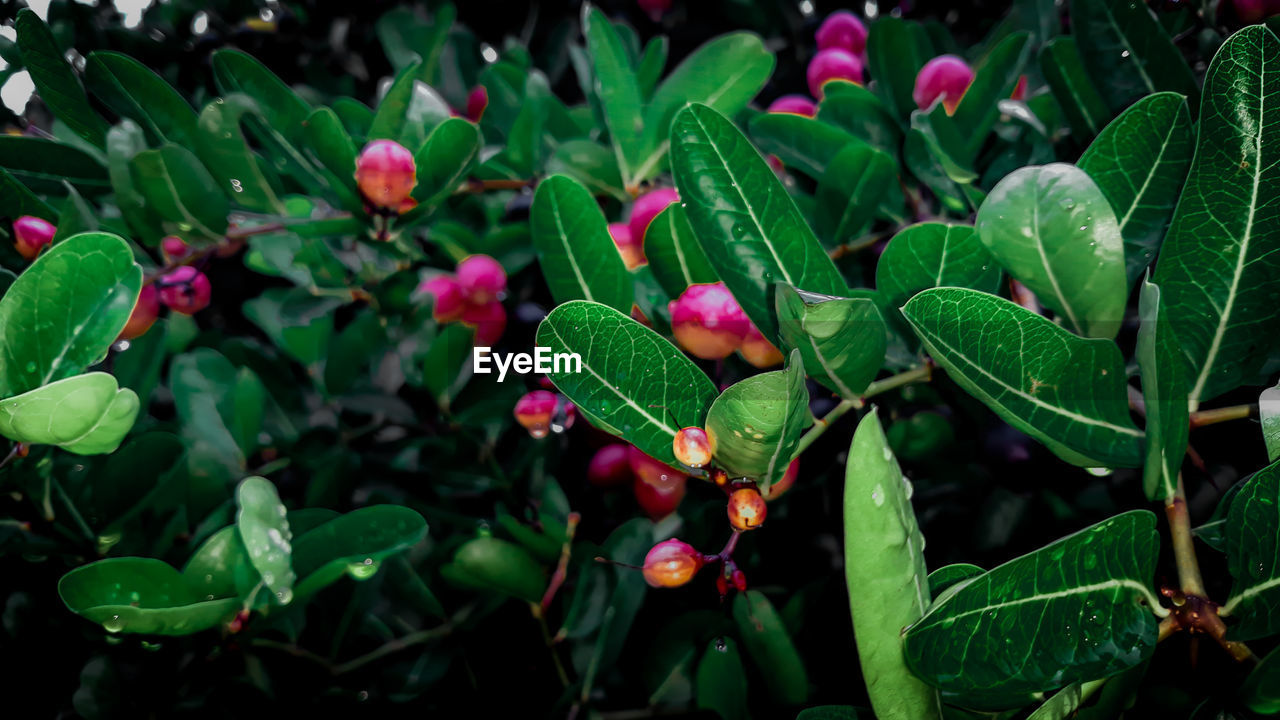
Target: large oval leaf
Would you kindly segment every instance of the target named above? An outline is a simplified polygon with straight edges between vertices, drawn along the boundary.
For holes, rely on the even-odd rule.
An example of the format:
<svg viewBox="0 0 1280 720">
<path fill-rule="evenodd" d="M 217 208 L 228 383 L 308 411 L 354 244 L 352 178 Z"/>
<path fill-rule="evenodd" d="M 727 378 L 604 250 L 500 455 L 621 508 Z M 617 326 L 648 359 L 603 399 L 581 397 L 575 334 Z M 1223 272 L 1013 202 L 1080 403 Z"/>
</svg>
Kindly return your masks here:
<svg viewBox="0 0 1280 720">
<path fill-rule="evenodd" d="M 17 395 L 61 379 L 76 375 L 100 361 L 127 321 L 140 291 L 142 274 L 127 243 L 117 236 L 105 233 L 83 233 L 53 246 L 22 273 L 0 300 L 0 380 L 0 398 Z"/>
<path fill-rule="evenodd" d="M 845 569 L 853 625 L 862 673 L 876 716 L 882 720 L 936 720 L 942 716 L 938 693 L 908 671 L 904 657 L 902 629 L 918 621 L 930 605 L 930 588 L 923 554 L 925 542 L 912 509 L 909 485 L 890 449 L 874 408 L 858 425 L 848 455 L 843 496 Z"/>
<path fill-rule="evenodd" d="M 798 350 L 803 360 L 805 370 L 810 377 L 847 399 L 855 398 L 866 389 L 883 365 L 887 344 L 887 332 L 882 315 L 874 300 L 867 298 L 841 298 L 807 292 L 779 283 L 776 293 L 776 308 L 782 339 L 786 347 Z"/>
<path fill-rule="evenodd" d="M 530 218 L 533 239 L 543 274 L 556 302 L 561 303 L 579 299 L 601 303 L 622 312 L 629 312 L 634 300 L 634 291 L 625 265 L 609 233 L 607 219 L 588 190 L 572 178 L 560 175 L 551 177 L 540 183 L 534 195 Z"/>
<path fill-rule="evenodd" d="M 1240 490 L 1230 504 L 1226 527 L 1226 549 L 1228 564 L 1234 582 L 1229 598 L 1222 608 L 1222 614 L 1235 620 L 1229 628 L 1229 638 L 1241 640 L 1251 640 L 1280 632 L 1280 503 L 1280 463 L 1273 463 L 1254 475 Z"/>
<path fill-rule="evenodd" d="M 236 526 L 232 525 L 223 528 L 212 535 L 192 554 L 182 571 L 189 585 L 208 600 L 238 596 L 235 580 L 237 574 L 251 562 Z"/>
<path fill-rule="evenodd" d="M 1248 708 L 1260 714 L 1267 715 L 1280 714 L 1280 648 L 1271 651 L 1250 674 L 1242 685 L 1239 694 L 1241 699 Z"/>
<path fill-rule="evenodd" d="M 539 325 L 536 342 L 556 353 L 578 353 L 581 358 L 581 373 L 573 367 L 557 368 L 549 375 L 556 386 L 596 426 L 635 445 L 647 454 L 672 466 L 676 463 L 672 445 L 676 431 L 686 426 L 702 426 L 707 410 L 718 393 L 709 378 L 686 356 L 658 334 L 610 307 L 586 301 L 572 301 L 555 308 Z"/>
<path fill-rule="evenodd" d="M 14 397 L 0 400 L 0 435 L 28 445 L 51 444 L 78 455 L 113 453 L 133 425 L 140 407 L 138 397 L 132 390 L 119 388 L 114 377 L 106 373 L 94 372 L 57 381 Z"/>
<path fill-rule="evenodd" d="M 1190 401 L 1196 403 L 1211 399 L 1253 377 L 1280 340 L 1280 261 L 1280 91 L 1280 41 L 1264 26 L 1251 26 L 1233 35 L 1215 55 L 1206 78 L 1194 161 L 1162 248 L 1155 279 L 1161 289 L 1190 369 Z"/>
<path fill-rule="evenodd" d="M 944 692 L 1025 693 L 1051 690 L 1076 681 L 1098 679 L 1134 666 L 1149 657 L 1156 645 L 1158 600 L 1150 588 L 1159 547 L 1154 514 L 1142 509 L 1118 515 L 1002 565 L 971 580 L 930 608 L 923 618 L 905 633 L 905 659 L 915 674 Z"/>
<path fill-rule="evenodd" d="M 884 297 L 884 305 L 895 310 L 919 291 L 933 287 L 962 287 L 995 294 L 1000 288 L 1002 272 L 995 259 L 982 243 L 971 226 L 932 222 L 927 222 L 910 226 L 895 234 L 884 248 L 876 266 L 876 288 Z"/>
<path fill-rule="evenodd" d="M 221 186 L 239 205 L 263 212 L 283 214 L 284 208 L 260 167 L 260 158 L 251 150 L 241 129 L 241 118 L 247 113 L 258 113 L 257 104 L 250 98 L 241 94 L 233 94 L 217 99 L 205 106 L 199 116 L 196 130 L 201 141 L 193 147 L 199 158 Z"/>
<path fill-rule="evenodd" d="M 233 597 L 208 600 L 189 584 L 183 575 L 163 561 L 149 558 L 127 557 L 106 559 L 71 570 L 58 583 L 58 593 L 71 611 L 103 626 L 108 632 L 165 635 L 186 635 L 214 627 L 231 618 L 239 608 L 239 600 Z"/>
<path fill-rule="evenodd" d="M 786 472 L 802 433 L 813 421 L 808 405 L 808 394 L 804 384 L 804 370 L 799 351 L 793 350 L 785 370 L 757 374 L 730 386 L 715 400 L 707 414 L 706 431 L 711 441 L 717 464 L 734 476 L 744 476 L 756 479 L 763 492 Z"/>
<path fill-rule="evenodd" d="M 287 519 L 287 511 L 271 482 L 255 475 L 242 481 L 236 490 L 237 510 L 236 527 L 250 562 L 261 578 L 262 582 L 280 604 L 287 604 L 292 600 L 294 583 L 296 576 L 292 566 L 292 536 Z"/>
<path fill-rule="evenodd" d="M 777 323 L 773 313 L 773 283 L 781 282 L 813 292 L 842 296 L 848 287 L 773 171 L 732 122 L 708 106 L 693 104 L 681 111 L 671 125 L 671 160 L 676 182 L 695 234 L 713 267 L 753 322 L 769 340 L 777 341 Z"/>
<path fill-rule="evenodd" d="M 976 227 L 979 237 L 1008 273 L 1031 289 L 1044 304 L 1060 316 L 1068 327 L 1087 337 L 1115 337 L 1122 321 L 1127 297 L 1123 241 L 1113 209 L 1087 173 L 1071 165 L 1058 163 L 1045 166 L 1020 168 L 997 183 L 977 214 Z"/>
<path fill-rule="evenodd" d="M 170 143 L 159 148 L 138 153 L 130 162 L 133 184 L 151 207 L 158 213 L 167 232 L 177 234 L 191 242 L 205 245 L 221 241 L 228 227 L 229 201 L 221 186 L 192 152 L 181 146 Z M 234 192 L 228 183 L 227 192 Z"/>
<path fill-rule="evenodd" d="M 1076 0 L 1070 6 L 1073 35 L 1079 43 L 1082 59 L 1092 78 L 1106 79 L 1098 85 L 1111 109 L 1118 112 L 1140 97 L 1165 90 L 1177 92 L 1189 96 L 1194 106 L 1197 88 L 1194 76 L 1180 52 L 1146 3 L 1139 0 Z"/>
<path fill-rule="evenodd" d="M 931 354 L 963 388 L 980 399 L 1012 426 L 1039 439 L 1061 458 L 1076 465 L 1136 467 L 1142 463 L 1142 434 L 1129 418 L 1123 359 L 1116 345 L 1108 340 L 1079 338 L 1043 317 L 999 297 L 961 288 L 935 288 L 919 293 L 901 309 Z"/>
</svg>

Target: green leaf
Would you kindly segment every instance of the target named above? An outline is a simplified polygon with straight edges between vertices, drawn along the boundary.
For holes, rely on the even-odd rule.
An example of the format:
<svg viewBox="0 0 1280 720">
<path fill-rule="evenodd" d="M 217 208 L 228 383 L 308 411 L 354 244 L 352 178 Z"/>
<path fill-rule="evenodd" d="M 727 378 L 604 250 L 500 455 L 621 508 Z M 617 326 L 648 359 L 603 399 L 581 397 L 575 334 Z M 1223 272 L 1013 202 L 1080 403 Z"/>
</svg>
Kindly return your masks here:
<svg viewBox="0 0 1280 720">
<path fill-rule="evenodd" d="M 893 236 L 883 250 L 876 267 L 876 289 L 882 294 L 885 306 L 896 310 L 919 291 L 934 287 L 961 287 L 994 294 L 1000 290 L 1002 273 L 994 258 L 982 243 L 971 226 L 932 222 L 926 222 L 907 227 Z"/>
<path fill-rule="evenodd" d="M 133 182 L 139 193 L 161 218 L 166 232 L 180 235 L 190 243 L 209 244 L 221 241 L 227 229 L 230 204 L 219 183 L 214 179 L 191 151 L 174 144 L 167 144 L 158 149 L 139 152 L 130 162 Z"/>
<path fill-rule="evenodd" d="M 262 582 L 280 604 L 288 604 L 292 599 L 295 576 L 291 559 L 292 546 L 286 508 L 281 502 L 274 485 L 265 478 L 254 476 L 242 480 L 236 490 L 237 510 L 236 527 L 250 562 L 261 578 Z"/>
<path fill-rule="evenodd" d="M 793 457 L 803 431 L 813 423 L 804 381 L 804 369 L 799 351 L 792 350 L 784 370 L 760 373 L 732 385 L 717 397 L 708 411 L 705 425 L 717 463 L 735 477 L 743 476 L 755 478 L 763 493 L 785 473 Z"/>
<path fill-rule="evenodd" d="M 101 625 L 109 632 L 176 636 L 187 635 L 215 627 L 231 618 L 239 610 L 240 602 L 235 598 L 208 600 L 189 584 L 183 575 L 163 561 L 149 558 L 126 557 L 104 559 L 72 570 L 62 577 L 58 585 L 59 596 L 71 611 Z"/>
<path fill-rule="evenodd" d="M 0 166 L 33 191 L 45 195 L 56 195 L 65 192 L 64 181 L 85 194 L 98 195 L 112 191 L 106 167 L 91 155 L 76 147 L 52 140 L 28 136 L 0 135 Z"/>
<path fill-rule="evenodd" d="M 742 642 L 748 655 L 763 674 L 769 695 L 779 704 L 791 706 L 803 703 L 808 696 L 808 677 L 800 656 L 772 603 L 760 591 L 750 590 L 740 594 L 734 599 L 732 612 Z"/>
<path fill-rule="evenodd" d="M 871 717 L 869 711 L 847 706 L 828 705 L 812 707 L 803 710 L 797 715 L 796 720 L 866 720 Z"/>
<path fill-rule="evenodd" d="M 766 48 L 763 39 L 754 33 L 734 32 L 712 39 L 689 54 L 659 86 L 644 113 L 647 155 L 636 175 L 646 179 L 659 169 L 660 160 L 666 155 L 670 137 L 671 122 L 679 110 L 690 102 L 704 104 L 729 117 L 734 116 L 751 102 L 769 79 L 775 66 L 774 55 Z"/>
<path fill-rule="evenodd" d="M 1054 39 L 1042 47 L 1039 56 L 1040 67 L 1049 88 L 1067 121 L 1073 135 L 1081 144 L 1087 142 L 1100 132 L 1110 119 L 1112 113 L 1085 69 L 1075 37 L 1063 36 Z"/>
<path fill-rule="evenodd" d="M 928 59 L 921 51 L 911 34 L 911 27 L 906 20 L 885 15 L 871 24 L 867 39 L 866 52 L 870 76 L 890 111 L 899 118 L 907 118 L 916 108 L 913 95 L 916 78 L 920 70 Z"/>
<path fill-rule="evenodd" d="M 894 157 L 898 154 L 903 140 L 902 132 L 896 120 L 877 96 L 868 89 L 850 82 L 835 81 L 824 84 L 824 96 L 818 107 L 817 120 L 842 129 L 878 149 Z"/>
<path fill-rule="evenodd" d="M 5 351 L 0 358 L 0 398 L 11 397 L 80 373 L 102 360 L 129 318 L 141 287 L 142 273 L 127 243 L 117 236 L 105 233 L 84 233 L 57 244 L 36 259 L 0 299 L 0 326 L 5 334 Z"/>
<path fill-rule="evenodd" d="M 1280 340 L 1280 315 L 1273 311 L 1280 288 L 1280 224 L 1271 220 L 1280 210 L 1280 165 L 1273 161 L 1280 145 L 1280 121 L 1266 104 L 1280 96 L 1280 40 L 1263 26 L 1251 26 L 1231 36 L 1215 56 L 1207 74 L 1195 158 L 1159 257 L 1155 281 L 1160 287 L 1189 367 L 1190 400 L 1194 405 L 1213 398 L 1254 377 Z"/>
<path fill-rule="evenodd" d="M 315 171 L 340 199 L 340 204 L 359 216 L 364 216 L 364 203 L 359 195 L 355 179 L 355 170 L 357 158 L 357 148 L 335 112 L 328 108 L 319 108 L 312 112 L 304 122 L 303 133 L 306 139 L 306 148 L 318 164 Z"/>
<path fill-rule="evenodd" d="M 918 293 L 901 310 L 930 353 L 966 391 L 983 401 L 1007 423 L 1041 441 L 1063 460 L 1080 466 L 1137 467 L 1142 463 L 1142 434 L 1129 418 L 1123 359 L 1116 345 L 1109 340 L 1080 338 L 1035 313 L 996 296 L 961 288 L 935 288 Z"/>
<path fill-rule="evenodd" d="M 242 474 L 247 451 L 240 446 L 232 429 L 236 426 L 233 389 L 236 382 L 237 369 L 223 356 L 210 348 L 199 348 L 173 359 L 169 372 L 169 386 L 188 452 L 189 465 L 195 477 L 228 480 Z"/>
<path fill-rule="evenodd" d="M 251 98 L 238 94 L 231 94 L 209 103 L 200 114 L 197 123 L 197 134 L 199 141 L 194 147 L 196 154 L 223 190 L 231 196 L 237 204 L 249 209 L 270 213 L 283 214 L 284 208 L 264 174 L 259 164 L 259 159 L 250 148 L 240 126 L 241 118 L 247 113 L 258 113 L 257 105 Z"/>
<path fill-rule="evenodd" d="M 1015 89 L 1030 54 L 1030 35 L 1025 32 L 1015 32 L 1007 36 L 980 61 L 975 69 L 974 79 L 964 92 L 953 116 L 954 122 L 962 137 L 966 139 L 966 160 L 976 157 L 1000 115 L 999 101 L 1009 97 Z"/>
<path fill-rule="evenodd" d="M 1143 486 L 1148 499 L 1154 502 L 1167 501 L 1173 498 L 1183 458 L 1186 452 L 1189 430 L 1189 414 L 1186 402 L 1187 385 L 1178 342 L 1162 304 L 1160 288 L 1149 281 L 1144 281 L 1141 290 L 1139 311 L 1141 323 L 1138 333 L 1135 354 L 1140 370 L 1146 411 L 1146 436 L 1147 444 Z"/>
<path fill-rule="evenodd" d="M 315 296 L 303 288 L 273 288 L 243 304 L 243 313 L 266 334 L 276 345 L 302 364 L 310 366 L 319 363 L 325 356 L 334 326 L 333 311 L 342 303 L 336 298 Z"/>
<path fill-rule="evenodd" d="M 197 143 L 197 115 L 185 99 L 156 73 L 127 55 L 105 51 L 96 51 L 89 54 L 86 63 L 86 84 L 98 98 L 120 117 L 128 118 L 138 123 L 153 143 L 171 142 L 185 148 L 195 147 Z"/>
<path fill-rule="evenodd" d="M 238 597 L 235 576 L 250 564 L 250 559 L 235 525 L 223 528 L 212 535 L 192 554 L 182 571 L 189 585 L 209 599 L 219 598 Z"/>
<path fill-rule="evenodd" d="M 929 573 L 928 580 L 930 595 L 934 601 L 941 599 L 944 592 L 954 587 L 958 587 L 961 583 L 986 572 L 979 566 L 967 563 L 956 563 L 941 567 Z M 896 427 L 897 423 L 890 428 Z"/>
<path fill-rule="evenodd" d="M 843 499 L 845 568 L 853 626 L 863 676 L 876 717 L 885 720 L 940 720 L 942 711 L 938 693 L 909 672 L 904 658 L 902 630 L 919 621 L 930 604 L 929 584 L 923 553 L 925 544 L 911 505 L 911 489 L 889 448 L 876 411 L 872 410 L 860 421 L 849 450 Z"/>
<path fill-rule="evenodd" d="M 581 355 L 581 373 L 567 367 L 548 374 L 555 385 L 596 427 L 624 439 L 651 456 L 670 465 L 676 464 L 672 446 L 676 432 L 683 427 L 702 426 L 706 413 L 717 394 L 714 384 L 691 360 L 660 335 L 610 307 L 586 301 L 572 301 L 556 307 L 539 325 L 536 344 L 550 348 L 552 353 L 575 352 Z"/>
<path fill-rule="evenodd" d="M 117 206 L 130 229 L 145 243 L 151 245 L 157 244 L 165 234 L 160 216 L 149 204 L 134 181 L 129 162 L 139 153 L 147 149 L 146 141 L 142 129 L 133 121 L 126 119 L 108 131 L 106 138 L 109 175 Z"/>
<path fill-rule="evenodd" d="M 879 205 L 889 189 L 897 182 L 897 167 L 892 156 L 866 145 L 849 144 L 839 151 L 830 161 L 819 180 L 816 191 L 817 205 L 815 223 L 818 234 L 833 244 L 845 243 L 856 239 L 863 234 L 874 219 Z"/>
<path fill-rule="evenodd" d="M 1240 490 L 1230 504 L 1226 528 L 1226 551 L 1229 569 L 1234 581 L 1228 600 L 1222 607 L 1221 614 L 1232 618 L 1227 637 L 1234 640 L 1248 641 L 1280 633 L 1280 514 L 1276 513 L 1280 500 L 1280 463 L 1273 463 L 1255 474 Z"/>
<path fill-rule="evenodd" d="M 427 523 L 419 513 L 407 507 L 388 505 L 374 505 L 344 514 L 298 535 L 293 542 L 293 567 L 298 579 L 294 587 L 295 602 L 307 598 L 346 575 L 356 580 L 364 580 L 375 574 L 381 562 L 416 545 L 426 537 Z"/>
<path fill-rule="evenodd" d="M 114 377 L 105 373 L 95 372 L 61 380 L 0 401 L 0 433 L 11 440 L 29 445 L 51 444 L 78 455 L 106 454 L 115 450 L 132 427 L 139 410 L 138 396 L 131 390 L 119 388 Z"/>
<path fill-rule="evenodd" d="M 413 197 L 421 203 L 437 204 L 443 201 L 463 183 L 476 164 L 481 150 L 482 140 L 478 126 L 459 118 L 448 118 L 434 128 L 415 157 L 418 181 L 413 191 Z"/>
<path fill-rule="evenodd" d="M 1027 286 L 1048 307 L 1081 336 L 1100 338 L 1114 338 L 1123 319 L 1127 297 L 1123 243 L 1116 217 L 1108 201 L 1085 172 L 1071 165 L 1057 163 L 1045 166 L 1021 168 L 1000 180 L 980 209 L 975 224 L 980 239 L 1010 275 Z"/>
<path fill-rule="evenodd" d="M 1258 401 L 1260 422 L 1268 455 L 1269 462 L 1274 462 L 1280 458 L 1280 386 L 1265 389 L 1261 394 Z"/>
<path fill-rule="evenodd" d="M 441 57 L 449 43 L 450 33 L 456 17 L 456 10 L 452 4 L 447 3 L 436 8 L 429 22 L 424 22 L 410 8 L 396 7 L 379 17 L 375 25 L 375 30 L 384 51 L 397 72 L 411 65 L 418 65 L 419 79 L 427 83 L 435 82 L 438 75 Z"/>
<path fill-rule="evenodd" d="M 1108 679 L 1103 679 L 1083 683 L 1079 682 L 1072 683 L 1054 694 L 1029 715 L 1027 720 L 1067 720 L 1076 716 L 1076 712 L 1091 694 Z"/>
<path fill-rule="evenodd" d="M 665 68 L 669 50 L 669 39 L 664 35 L 659 35 L 649 40 L 636 67 L 637 83 L 644 101 L 650 101 Z"/>
<path fill-rule="evenodd" d="M 634 301 L 634 291 L 625 265 L 608 231 L 606 218 L 593 197 L 580 183 L 566 176 L 553 176 L 539 183 L 534 196 L 530 213 L 533 243 L 538 253 L 539 263 L 555 302 L 560 303 L 581 299 L 600 303 L 628 314 Z"/>
<path fill-rule="evenodd" d="M 746 720 L 749 716 L 747 703 L 748 695 L 747 677 L 735 641 L 727 636 L 710 641 L 698 665 L 695 678 L 697 708 L 710 710 L 719 715 L 722 720 Z"/>
<path fill-rule="evenodd" d="M 432 88 L 418 78 L 418 65 L 405 68 L 397 77 L 378 104 L 368 136 L 368 140 L 387 139 L 395 141 L 414 152 L 418 150 L 434 128 L 450 116 L 449 106 Z"/>
<path fill-rule="evenodd" d="M 806 372 L 815 380 L 847 399 L 857 398 L 871 382 L 883 365 L 887 342 L 887 332 L 881 312 L 874 301 L 868 298 L 842 298 L 806 292 L 784 284 L 778 284 L 776 292 L 776 309 L 781 336 L 785 347 L 799 351 Z"/>
<path fill-rule="evenodd" d="M 581 22 L 595 76 L 596 88 L 625 188 L 630 187 L 639 181 L 647 130 L 644 126 L 644 105 L 636 78 L 617 32 L 603 12 L 587 3 L 583 3 Z"/>
<path fill-rule="evenodd" d="M 248 54 L 235 49 L 220 49 L 213 54 L 212 61 L 215 82 L 219 91 L 225 96 L 237 92 L 247 95 L 257 103 L 264 119 L 285 137 L 295 141 L 300 136 L 302 125 L 312 110 L 311 106 L 299 96 L 263 64 Z"/>
<path fill-rule="evenodd" d="M 546 587 L 546 579 L 542 568 L 527 551 L 515 544 L 494 537 L 478 537 L 467 542 L 458 549 L 451 564 L 447 566 L 455 579 L 478 589 L 494 591 L 533 603 L 540 602 Z"/>
<path fill-rule="evenodd" d="M 1082 155 L 1078 164 L 1095 182 L 1115 211 L 1125 246 L 1126 275 L 1130 287 L 1154 258 L 1164 236 L 1192 159 L 1193 140 L 1190 117 L 1184 97 L 1166 92 L 1143 98 L 1109 124 Z"/>
<path fill-rule="evenodd" d="M 68 183 L 63 186 L 62 190 L 66 195 L 59 209 L 56 231 L 52 242 L 56 244 L 72 236 L 87 232 L 94 232 L 98 230 L 97 210 L 89 204 L 74 187 Z"/>
<path fill-rule="evenodd" d="M 645 255 L 655 278 L 670 298 L 678 298 L 690 285 L 715 282 L 719 279 L 698 242 L 684 208 L 678 203 L 673 203 L 652 219 L 645 232 L 643 243 Z"/>
<path fill-rule="evenodd" d="M 761 113 L 751 120 L 749 126 L 751 136 L 761 152 L 776 155 L 786 166 L 794 168 L 816 180 L 821 179 L 828 165 L 837 154 L 849 144 L 865 144 L 856 137 L 843 129 L 814 119 L 791 113 Z M 676 140 L 673 127 L 673 140 Z"/>
<path fill-rule="evenodd" d="M 5 217 L 17 218 L 23 215 L 31 215 L 45 219 L 56 224 L 59 214 L 48 204 L 15 178 L 6 170 L 0 167 L 0 212 Z"/>
<path fill-rule="evenodd" d="M 1280 714 L 1280 647 L 1271 651 L 1252 671 L 1241 686 L 1238 694 L 1242 702 L 1252 711 L 1264 715 L 1273 715 Z"/>
<path fill-rule="evenodd" d="M 570 140 L 559 145 L 549 159 L 547 169 L 548 173 L 569 175 L 587 187 L 595 194 L 608 195 L 622 202 L 630 201 L 630 196 L 625 190 L 618 166 L 611 149 L 592 140 Z"/>
<path fill-rule="evenodd" d="M 99 147 L 104 147 L 107 123 L 92 110 L 85 92 L 48 26 L 35 12 L 25 9 L 18 13 L 16 20 L 17 44 L 22 56 L 22 63 L 28 71 L 40 97 L 57 118 L 83 139 Z"/>
<path fill-rule="evenodd" d="M 1143 509 L 1120 514 L 1004 564 L 972 580 L 935 605 L 906 632 L 904 650 L 907 663 L 920 678 L 945 691 L 961 693 L 1020 693 L 1048 691 L 1070 683 L 1106 677 L 1143 662 L 1155 649 L 1158 625 L 1153 613 L 1160 605 L 1151 588 L 1158 551 L 1155 515 Z"/>
<path fill-rule="evenodd" d="M 679 112 L 672 124 L 671 163 L 679 192 L 695 234 L 713 268 L 763 335 L 774 342 L 779 336 L 774 312 L 773 282 L 781 282 L 813 292 L 842 296 L 848 288 L 776 175 L 742 133 L 726 118 L 707 106 L 694 104 Z"/>
<path fill-rule="evenodd" d="M 1071 22 L 1073 33 L 1079 44 L 1080 56 L 1090 77 L 1107 79 L 1098 87 L 1113 112 L 1118 112 L 1140 97 L 1161 91 L 1172 91 L 1186 95 L 1195 107 L 1198 90 L 1194 76 L 1180 52 L 1147 5 L 1140 0 L 1076 0 L 1071 5 Z"/>
</svg>

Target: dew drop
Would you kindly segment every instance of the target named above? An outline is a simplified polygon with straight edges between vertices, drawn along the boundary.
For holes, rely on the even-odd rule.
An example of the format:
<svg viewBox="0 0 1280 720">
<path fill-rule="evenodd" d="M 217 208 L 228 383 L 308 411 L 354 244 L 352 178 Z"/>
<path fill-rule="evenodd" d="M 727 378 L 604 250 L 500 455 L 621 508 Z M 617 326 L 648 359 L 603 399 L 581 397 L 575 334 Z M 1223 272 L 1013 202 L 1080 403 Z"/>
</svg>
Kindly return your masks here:
<svg viewBox="0 0 1280 720">
<path fill-rule="evenodd" d="M 103 627 L 107 632 L 114 633 L 118 633 L 123 631 L 126 625 L 119 615 L 113 615 L 111 618 L 103 622 Z"/>
</svg>

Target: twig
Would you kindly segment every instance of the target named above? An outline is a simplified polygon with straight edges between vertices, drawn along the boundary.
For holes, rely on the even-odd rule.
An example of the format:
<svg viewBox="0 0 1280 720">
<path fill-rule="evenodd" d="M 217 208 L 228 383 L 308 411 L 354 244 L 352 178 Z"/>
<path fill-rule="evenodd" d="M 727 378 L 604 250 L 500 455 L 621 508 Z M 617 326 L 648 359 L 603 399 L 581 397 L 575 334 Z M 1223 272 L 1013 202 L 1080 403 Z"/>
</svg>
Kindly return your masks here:
<svg viewBox="0 0 1280 720">
<path fill-rule="evenodd" d="M 568 516 L 566 524 L 566 538 L 562 546 L 559 561 L 541 601 L 539 608 L 541 615 L 545 617 L 556 594 L 566 579 L 568 566 L 571 556 L 571 547 L 576 530 L 581 518 L 580 514 L 572 511 Z"/>
<path fill-rule="evenodd" d="M 801 438 L 796 448 L 795 454 L 798 455 L 804 451 L 825 432 L 827 428 L 850 410 L 861 405 L 861 401 L 856 398 L 851 399 L 844 399 L 823 417 L 815 420 L 815 424 Z"/>
<path fill-rule="evenodd" d="M 422 644 L 445 637 L 452 633 L 454 626 L 451 622 L 428 630 L 418 631 L 387 642 L 370 652 L 360 656 L 350 661 L 332 666 L 331 675 L 341 675 L 356 670 L 389 655 L 413 646 Z"/>
<path fill-rule="evenodd" d="M 797 456 L 811 445 L 836 421 L 851 409 L 863 407 L 865 399 L 911 383 L 931 380 L 932 364 L 926 363 L 918 367 L 870 384 L 860 397 L 844 399 L 823 417 L 816 419 L 814 425 L 800 440 L 795 452 Z"/>
<path fill-rule="evenodd" d="M 1228 421 L 1240 419 L 1246 419 L 1255 415 L 1259 406 L 1255 404 L 1240 405 L 1193 412 L 1190 416 L 1190 427 L 1193 429 Z"/>
</svg>

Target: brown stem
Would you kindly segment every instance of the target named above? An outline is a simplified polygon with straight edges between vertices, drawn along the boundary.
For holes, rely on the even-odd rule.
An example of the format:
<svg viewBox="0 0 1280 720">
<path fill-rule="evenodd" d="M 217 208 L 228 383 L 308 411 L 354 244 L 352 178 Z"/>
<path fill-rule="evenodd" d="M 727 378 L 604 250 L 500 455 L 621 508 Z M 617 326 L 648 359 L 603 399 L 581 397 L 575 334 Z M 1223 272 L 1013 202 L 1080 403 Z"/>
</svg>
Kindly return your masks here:
<svg viewBox="0 0 1280 720">
<path fill-rule="evenodd" d="M 1193 412 L 1190 416 L 1190 427 L 1193 429 L 1223 422 L 1240 419 L 1245 419 L 1255 415 L 1258 406 L 1254 404 L 1240 405 Z"/>
</svg>

